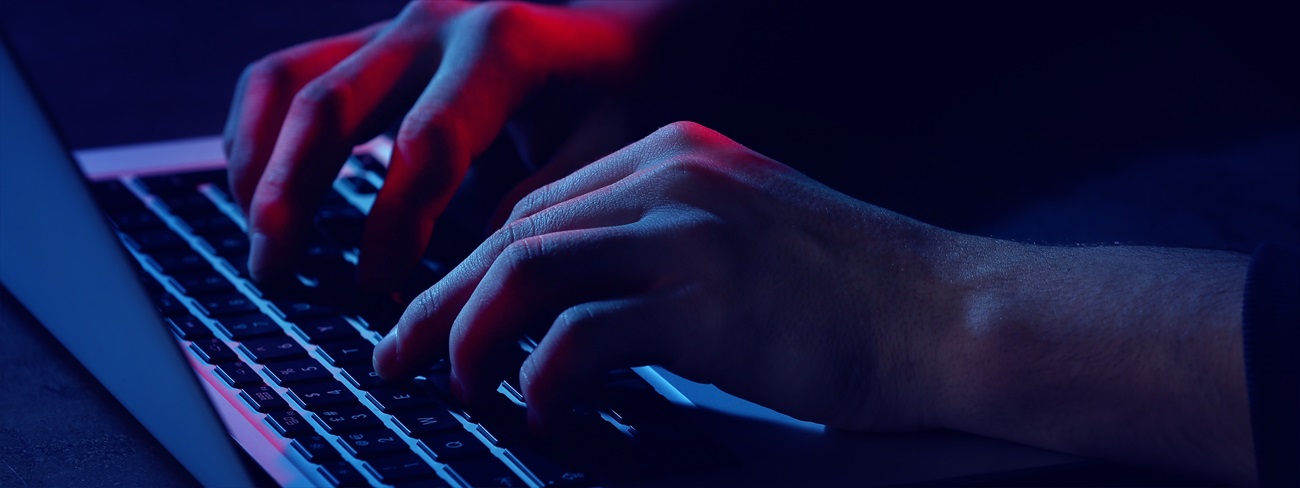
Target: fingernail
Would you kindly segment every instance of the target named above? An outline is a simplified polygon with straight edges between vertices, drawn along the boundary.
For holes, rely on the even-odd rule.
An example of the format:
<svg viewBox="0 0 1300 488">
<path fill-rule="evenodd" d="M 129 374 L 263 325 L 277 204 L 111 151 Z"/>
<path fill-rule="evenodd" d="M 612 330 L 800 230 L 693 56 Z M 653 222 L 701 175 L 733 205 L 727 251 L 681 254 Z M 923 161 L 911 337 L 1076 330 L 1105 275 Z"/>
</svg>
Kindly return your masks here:
<svg viewBox="0 0 1300 488">
<path fill-rule="evenodd" d="M 400 355 L 400 346 L 397 337 L 396 329 L 394 329 L 377 344 L 374 352 L 373 361 L 373 366 L 378 374 L 387 379 L 394 379 L 401 374 Z"/>
<path fill-rule="evenodd" d="M 260 232 L 254 232 L 250 239 L 250 252 L 248 264 L 249 273 L 256 280 L 264 280 L 271 277 L 271 269 L 272 265 L 271 258 L 273 243 L 269 237 Z"/>
</svg>

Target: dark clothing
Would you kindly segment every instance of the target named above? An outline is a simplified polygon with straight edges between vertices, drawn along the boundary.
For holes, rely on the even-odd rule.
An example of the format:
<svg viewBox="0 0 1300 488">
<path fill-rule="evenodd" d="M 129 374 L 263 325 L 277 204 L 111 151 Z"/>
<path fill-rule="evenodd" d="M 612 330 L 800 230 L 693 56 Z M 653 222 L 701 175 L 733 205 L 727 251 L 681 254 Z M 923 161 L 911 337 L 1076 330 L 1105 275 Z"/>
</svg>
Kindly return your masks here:
<svg viewBox="0 0 1300 488">
<path fill-rule="evenodd" d="M 1258 248 L 1254 254 L 1248 273 L 1243 311 L 1243 339 L 1257 469 L 1261 486 L 1300 486 L 1300 353 L 1300 251 L 1296 247 L 1267 242 Z"/>
</svg>

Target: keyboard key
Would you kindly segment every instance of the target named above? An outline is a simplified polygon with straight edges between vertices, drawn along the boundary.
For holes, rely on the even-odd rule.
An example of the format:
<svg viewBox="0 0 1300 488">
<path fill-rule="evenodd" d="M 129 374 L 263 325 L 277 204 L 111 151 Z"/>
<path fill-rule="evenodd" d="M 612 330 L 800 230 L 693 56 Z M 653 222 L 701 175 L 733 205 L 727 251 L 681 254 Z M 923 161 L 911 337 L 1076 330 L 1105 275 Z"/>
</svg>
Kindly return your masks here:
<svg viewBox="0 0 1300 488">
<path fill-rule="evenodd" d="M 295 410 L 285 409 L 287 410 L 276 411 L 267 415 L 266 420 L 280 435 L 289 438 L 293 438 L 306 435 L 314 435 L 317 431 Z"/>
<path fill-rule="evenodd" d="M 366 466 L 383 484 L 396 484 L 415 479 L 436 478 L 436 472 L 424 460 L 413 453 L 408 451 L 375 458 L 367 461 Z"/>
<path fill-rule="evenodd" d="M 471 486 L 478 487 L 492 487 L 515 488 L 529 486 L 508 467 L 495 457 L 487 456 L 481 456 L 471 458 L 448 461 L 449 466 L 463 479 Z"/>
<path fill-rule="evenodd" d="M 158 266 L 159 270 L 168 275 L 173 276 L 181 274 L 212 269 L 211 265 L 205 258 L 191 250 L 187 250 L 161 253 L 150 256 L 151 258 Z"/>
<path fill-rule="evenodd" d="M 317 318 L 325 316 L 334 316 L 338 314 L 336 310 L 330 306 L 319 303 L 314 303 L 309 301 L 289 300 L 273 300 L 272 303 L 281 316 L 287 320 L 294 322 L 304 319 L 313 318 Z"/>
<path fill-rule="evenodd" d="M 147 230 L 165 230 L 166 224 L 152 211 L 141 206 L 117 211 L 108 211 L 109 218 L 117 229 L 127 233 Z"/>
<path fill-rule="evenodd" d="M 440 462 L 445 462 L 445 460 L 460 457 L 473 456 L 489 452 L 485 444 L 471 433 L 464 430 L 459 430 L 437 435 L 423 440 L 424 444 Z"/>
<path fill-rule="evenodd" d="M 440 404 L 431 393 L 414 384 L 388 384 L 368 389 L 366 396 L 378 406 L 385 413 L 393 413 L 398 411 L 428 408 Z"/>
<path fill-rule="evenodd" d="M 214 364 L 231 361 L 238 359 L 237 355 L 221 340 L 216 338 L 206 338 L 193 341 L 190 347 L 198 355 L 200 359 L 209 364 Z"/>
<path fill-rule="evenodd" d="M 327 439 L 321 435 L 314 434 L 310 435 L 305 435 L 295 438 L 291 443 L 295 450 L 302 454 L 306 460 L 315 464 L 321 464 L 327 461 L 332 461 L 340 458 L 340 454 L 336 447 Z"/>
<path fill-rule="evenodd" d="M 198 339 L 209 338 L 213 337 L 212 331 L 196 317 L 186 315 L 182 316 L 164 318 L 164 321 L 176 335 L 182 339 L 192 341 Z"/>
<path fill-rule="evenodd" d="M 217 320 L 218 326 L 236 341 L 241 341 L 256 337 L 263 336 L 279 332 L 283 329 L 265 314 L 254 314 L 221 318 Z"/>
<path fill-rule="evenodd" d="M 160 292 L 155 292 L 153 296 L 155 305 L 157 309 L 162 315 L 167 317 L 182 316 L 190 316 L 189 309 L 185 307 L 183 303 L 171 294 L 165 291 Z M 155 282 L 153 277 L 145 278 L 146 282 Z"/>
<path fill-rule="evenodd" d="M 344 376 L 349 382 L 359 389 L 363 390 L 367 390 L 387 384 L 374 370 L 370 363 L 358 363 L 343 366 Z"/>
<path fill-rule="evenodd" d="M 136 181 L 149 193 L 163 197 L 193 193 L 199 184 L 208 182 L 215 178 L 215 173 L 207 171 L 199 172 L 168 174 L 140 178 Z"/>
<path fill-rule="evenodd" d="M 377 158 L 369 154 L 362 153 L 353 155 L 357 162 L 364 171 L 374 173 L 382 179 L 387 176 L 387 167 L 380 163 Z"/>
<path fill-rule="evenodd" d="M 270 337 L 253 339 L 243 342 L 241 349 L 250 356 L 253 361 L 262 364 L 285 359 L 306 356 L 306 351 L 295 341 L 286 335 L 281 334 L 277 337 Z"/>
<path fill-rule="evenodd" d="M 591 472 L 576 468 L 566 468 L 559 465 L 531 450 L 525 449 L 512 449 L 511 452 L 521 464 L 542 482 L 543 486 L 552 487 L 571 487 L 575 488 L 584 487 L 600 486 L 606 483 L 599 477 Z"/>
<path fill-rule="evenodd" d="M 325 462 L 318 468 L 318 472 L 324 476 L 332 485 L 339 488 L 350 487 L 369 486 L 369 481 L 348 461 L 340 459 Z"/>
<path fill-rule="evenodd" d="M 292 387 L 289 392 L 290 397 L 309 411 L 318 411 L 330 408 L 336 405 L 347 403 L 357 403 L 357 397 L 339 381 L 330 379 L 325 381 L 304 384 Z"/>
<path fill-rule="evenodd" d="M 204 237 L 219 235 L 229 233 L 237 233 L 242 231 L 236 222 L 230 219 L 230 217 L 218 211 L 217 213 L 201 215 L 183 216 L 183 219 L 193 233 L 199 236 Z"/>
<path fill-rule="evenodd" d="M 374 345 L 358 338 L 350 341 L 329 343 L 320 345 L 320 350 L 329 364 L 341 367 L 345 365 L 360 364 L 372 364 Z"/>
<path fill-rule="evenodd" d="M 216 318 L 238 315 L 249 314 L 258 310 L 257 306 L 248 298 L 242 295 L 232 294 L 198 298 L 197 302 L 205 315 L 209 317 Z"/>
<path fill-rule="evenodd" d="M 210 264 L 207 269 L 203 271 L 172 275 L 174 283 L 180 288 L 182 293 L 188 296 L 197 297 L 233 294 L 237 293 L 237 289 L 223 276 L 211 270 Z"/>
<path fill-rule="evenodd" d="M 363 195 L 370 195 L 378 192 L 379 188 L 370 182 L 368 179 L 361 175 L 356 175 L 343 178 L 342 180 L 346 186 L 356 193 Z"/>
<path fill-rule="evenodd" d="M 246 255 L 250 249 L 250 243 L 247 236 L 241 231 L 236 230 L 234 231 L 217 233 L 212 235 L 204 235 L 204 240 L 212 249 L 214 253 L 222 257 L 227 258 L 237 255 Z"/>
<path fill-rule="evenodd" d="M 231 271 L 233 271 L 238 278 L 251 279 L 248 268 L 248 258 L 247 249 L 241 254 L 236 254 L 224 256 L 225 260 Z"/>
<path fill-rule="evenodd" d="M 195 192 L 191 193 L 180 193 L 173 195 L 165 196 L 161 199 L 171 213 L 181 217 L 186 220 L 192 217 L 207 215 L 220 214 L 220 210 L 206 197 L 200 193 Z"/>
<path fill-rule="evenodd" d="M 436 407 L 395 413 L 395 420 L 402 432 L 416 438 L 428 438 L 443 433 L 463 429 L 462 424 L 442 407 Z"/>
<path fill-rule="evenodd" d="M 288 410 L 288 404 L 275 389 L 262 383 L 258 385 L 244 388 L 241 392 L 240 397 L 258 412 L 267 413 L 279 410 Z"/>
<path fill-rule="evenodd" d="M 316 412 L 315 416 L 326 428 L 329 433 L 339 435 L 346 433 L 382 428 L 382 422 L 371 410 L 354 401 L 353 404 L 323 410 Z"/>
<path fill-rule="evenodd" d="M 383 454 L 401 450 L 409 450 L 408 445 L 393 433 L 387 430 L 372 430 L 361 432 L 352 433 L 341 436 L 344 449 L 353 456 L 362 459 L 376 458 Z"/>
<path fill-rule="evenodd" d="M 267 371 L 275 382 L 282 386 L 289 386 L 322 380 L 331 377 L 330 372 L 322 365 L 311 359 L 302 359 L 267 364 Z"/>
<path fill-rule="evenodd" d="M 165 251 L 187 249 L 191 248 L 187 242 L 174 232 L 169 230 L 146 230 L 126 233 L 127 243 L 134 249 L 142 253 L 149 254 Z"/>
<path fill-rule="evenodd" d="M 502 446 L 520 445 L 531 441 L 532 437 L 527 425 L 525 409 L 498 395 L 491 395 L 475 406 L 470 413 L 472 420 L 480 424 L 479 428 L 485 430 L 489 437 L 496 439 L 496 444 Z"/>
<path fill-rule="evenodd" d="M 344 319 L 336 317 L 331 317 L 298 322 L 296 326 L 302 333 L 307 342 L 314 344 L 321 344 L 358 338 L 358 331 Z"/>
<path fill-rule="evenodd" d="M 254 370 L 253 366 L 240 362 L 235 362 L 231 363 L 216 364 L 216 372 L 228 385 L 234 388 L 243 388 L 263 384 L 262 379 Z"/>
</svg>

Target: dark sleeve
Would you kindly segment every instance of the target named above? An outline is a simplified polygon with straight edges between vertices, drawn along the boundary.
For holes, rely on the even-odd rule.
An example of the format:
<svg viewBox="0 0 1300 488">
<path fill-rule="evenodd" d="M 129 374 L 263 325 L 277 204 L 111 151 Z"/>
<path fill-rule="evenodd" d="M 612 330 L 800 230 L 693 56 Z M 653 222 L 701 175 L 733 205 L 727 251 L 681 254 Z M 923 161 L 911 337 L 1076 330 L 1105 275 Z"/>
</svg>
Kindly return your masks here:
<svg viewBox="0 0 1300 488">
<path fill-rule="evenodd" d="M 1300 486 L 1300 251 L 1296 247 L 1267 242 L 1255 250 L 1247 276 L 1243 309 L 1243 343 L 1257 471 L 1260 486 Z"/>
</svg>

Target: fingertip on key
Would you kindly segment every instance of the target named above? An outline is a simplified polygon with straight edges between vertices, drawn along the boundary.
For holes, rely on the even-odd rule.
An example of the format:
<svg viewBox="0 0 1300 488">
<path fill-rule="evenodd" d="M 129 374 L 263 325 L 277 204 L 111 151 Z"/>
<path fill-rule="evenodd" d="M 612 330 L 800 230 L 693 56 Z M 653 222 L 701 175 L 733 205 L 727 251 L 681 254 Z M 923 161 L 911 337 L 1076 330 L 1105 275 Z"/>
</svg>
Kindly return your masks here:
<svg viewBox="0 0 1300 488">
<path fill-rule="evenodd" d="M 375 347 L 373 359 L 373 366 L 376 372 L 382 377 L 386 379 L 396 379 L 401 375 L 402 371 L 400 360 L 400 345 L 397 336 L 396 329 L 384 337 Z"/>
</svg>

